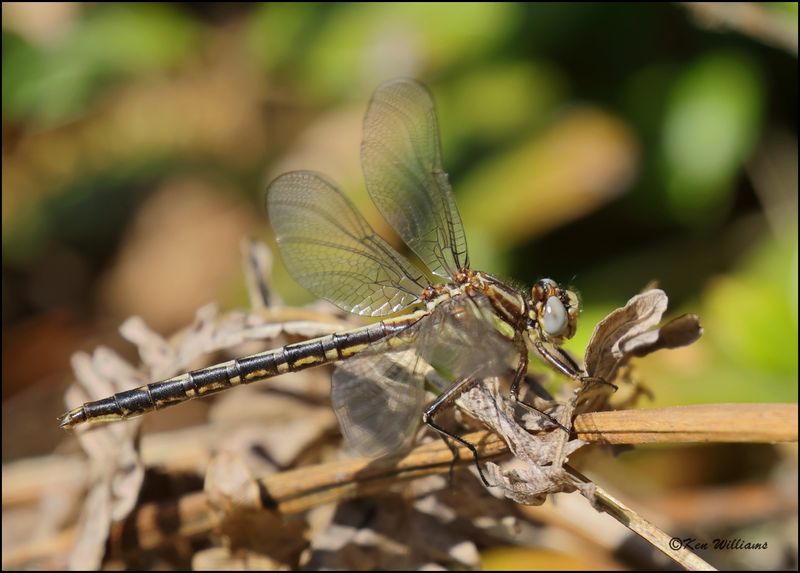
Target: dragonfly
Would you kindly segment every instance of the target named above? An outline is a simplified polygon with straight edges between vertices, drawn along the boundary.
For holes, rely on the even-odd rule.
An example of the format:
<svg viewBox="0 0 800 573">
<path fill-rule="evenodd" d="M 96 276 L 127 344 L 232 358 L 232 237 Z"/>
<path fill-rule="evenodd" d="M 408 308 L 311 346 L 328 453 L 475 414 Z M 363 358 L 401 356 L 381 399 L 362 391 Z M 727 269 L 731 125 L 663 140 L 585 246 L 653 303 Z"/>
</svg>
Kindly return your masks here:
<svg viewBox="0 0 800 573">
<path fill-rule="evenodd" d="M 560 345 L 575 334 L 580 309 L 576 293 L 548 278 L 538 280 L 529 291 L 521 292 L 488 273 L 470 269 L 464 228 L 442 160 L 438 121 L 431 93 L 423 85 L 409 78 L 385 82 L 374 91 L 364 119 L 361 161 L 368 194 L 380 212 L 418 260 L 414 263 L 378 235 L 334 182 L 314 171 L 294 171 L 279 176 L 268 186 L 266 208 L 283 260 L 290 274 L 309 291 L 348 312 L 377 319 L 370 324 L 216 364 L 83 404 L 59 417 L 60 427 L 71 428 L 86 423 L 123 420 L 241 385 L 330 363 L 338 363 L 332 375 L 331 401 L 347 444 L 362 455 L 379 457 L 407 449 L 417 432 L 420 421 L 440 434 L 456 453 L 448 437 L 470 449 L 484 483 L 475 446 L 437 422 L 437 414 L 471 387 L 492 376 L 511 375 L 510 396 L 514 402 L 528 405 L 519 398 L 520 387 L 527 374 L 530 353 L 536 354 L 555 370 L 573 379 L 583 381 L 586 375 Z M 426 404 L 427 391 L 432 391 L 437 398 Z"/>
</svg>

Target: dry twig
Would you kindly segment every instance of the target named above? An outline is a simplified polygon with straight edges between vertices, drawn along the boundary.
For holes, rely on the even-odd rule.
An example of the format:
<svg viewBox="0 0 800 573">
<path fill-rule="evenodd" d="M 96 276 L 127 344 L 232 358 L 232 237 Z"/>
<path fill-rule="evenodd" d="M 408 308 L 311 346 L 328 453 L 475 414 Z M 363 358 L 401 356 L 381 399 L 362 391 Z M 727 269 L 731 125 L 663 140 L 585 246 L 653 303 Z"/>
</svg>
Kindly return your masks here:
<svg viewBox="0 0 800 573">
<path fill-rule="evenodd" d="M 711 404 L 682 406 L 657 409 L 643 409 L 585 413 L 576 418 L 574 428 L 578 438 L 585 441 L 612 444 L 684 443 L 703 442 L 732 443 L 763 443 L 796 442 L 798 434 L 798 413 L 797 404 Z"/>
<path fill-rule="evenodd" d="M 593 486 L 592 495 L 588 497 L 595 507 L 608 513 L 632 531 L 643 538 L 686 569 L 693 571 L 712 571 L 717 570 L 681 544 L 676 547 L 672 547 L 673 538 L 629 508 L 606 491 L 572 468 L 567 465 L 567 471 L 579 481 Z M 579 489 L 582 493 L 586 490 Z"/>
</svg>

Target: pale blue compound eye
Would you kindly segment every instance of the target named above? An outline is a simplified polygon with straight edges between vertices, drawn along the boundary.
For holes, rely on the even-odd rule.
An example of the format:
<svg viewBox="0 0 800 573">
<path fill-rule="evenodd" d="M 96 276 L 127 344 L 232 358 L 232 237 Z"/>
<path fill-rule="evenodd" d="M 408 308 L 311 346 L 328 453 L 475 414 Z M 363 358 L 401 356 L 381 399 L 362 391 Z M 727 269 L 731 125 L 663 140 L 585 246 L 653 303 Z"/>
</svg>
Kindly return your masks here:
<svg viewBox="0 0 800 573">
<path fill-rule="evenodd" d="M 547 300 L 545 304 L 543 323 L 544 332 L 549 336 L 559 336 L 563 334 L 566 329 L 568 321 L 567 311 L 560 299 L 554 296 L 550 296 Z"/>
</svg>

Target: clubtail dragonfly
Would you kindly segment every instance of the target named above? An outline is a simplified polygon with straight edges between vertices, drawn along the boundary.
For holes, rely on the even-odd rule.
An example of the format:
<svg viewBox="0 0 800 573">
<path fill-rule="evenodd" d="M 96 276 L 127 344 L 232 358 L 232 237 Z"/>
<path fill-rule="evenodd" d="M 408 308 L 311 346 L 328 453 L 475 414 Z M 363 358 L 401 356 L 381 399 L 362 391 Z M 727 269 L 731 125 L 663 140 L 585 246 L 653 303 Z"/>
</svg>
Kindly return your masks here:
<svg viewBox="0 0 800 573">
<path fill-rule="evenodd" d="M 559 345 L 574 334 L 579 310 L 576 295 L 547 278 L 536 282 L 528 293 L 522 293 L 486 273 L 470 269 L 465 234 L 447 176 L 442 167 L 437 115 L 428 89 L 411 80 L 393 80 L 379 86 L 371 99 L 364 121 L 361 159 L 368 193 L 379 210 L 423 265 L 413 264 L 375 233 L 346 196 L 324 176 L 307 170 L 282 174 L 269 185 L 266 208 L 285 264 L 294 278 L 311 292 L 356 315 L 385 318 L 366 326 L 290 345 L 189 372 L 85 404 L 62 415 L 60 427 L 69 428 L 87 422 L 105 422 L 129 418 L 238 386 L 328 363 L 340 362 L 332 375 L 332 402 L 345 438 L 361 454 L 377 457 L 402 449 L 412 441 L 420 420 L 443 435 L 467 445 L 478 462 L 475 447 L 436 423 L 436 413 L 470 387 L 491 376 L 512 374 L 511 397 L 518 401 L 520 385 L 528 371 L 529 349 L 534 351 L 558 371 L 576 380 L 583 376 L 579 368 Z M 425 407 L 428 388 L 439 396 Z"/>
</svg>

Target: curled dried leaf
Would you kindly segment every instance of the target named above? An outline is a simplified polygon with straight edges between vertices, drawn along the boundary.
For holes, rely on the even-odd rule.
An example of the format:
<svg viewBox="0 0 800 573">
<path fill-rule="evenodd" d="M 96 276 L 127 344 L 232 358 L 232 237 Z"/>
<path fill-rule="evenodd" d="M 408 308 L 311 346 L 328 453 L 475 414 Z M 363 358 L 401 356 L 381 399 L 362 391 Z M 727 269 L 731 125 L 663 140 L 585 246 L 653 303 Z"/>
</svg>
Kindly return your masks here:
<svg viewBox="0 0 800 573">
<path fill-rule="evenodd" d="M 676 318 L 656 330 L 646 332 L 627 341 L 622 348 L 624 355 L 642 357 L 658 350 L 686 346 L 698 340 L 702 334 L 702 328 L 698 316 L 693 314 L 687 314 Z"/>
<path fill-rule="evenodd" d="M 585 383 L 577 392 L 576 399 L 580 404 L 579 413 L 603 409 L 609 401 L 611 385 L 600 382 L 619 383 L 632 382 L 628 365 L 631 358 L 644 356 L 661 349 L 674 348 L 691 344 L 701 336 L 702 328 L 696 315 L 688 314 L 677 318 L 658 328 L 669 299 L 661 289 L 650 289 L 632 297 L 624 307 L 614 310 L 595 327 L 585 353 L 585 371 L 588 376 L 595 379 L 595 383 Z M 644 392 L 636 383 L 629 402 Z"/>
<path fill-rule="evenodd" d="M 653 289 L 632 297 L 624 307 L 614 310 L 596 325 L 586 350 L 584 361 L 586 374 L 612 382 L 619 368 L 627 358 L 623 348 L 626 343 L 657 325 L 666 309 L 668 302 L 666 294 L 661 289 Z"/>
<path fill-rule="evenodd" d="M 641 357 L 661 349 L 681 347 L 693 343 L 703 334 L 698 316 L 691 314 L 683 315 L 655 329 L 667 307 L 668 299 L 665 293 L 659 289 L 652 289 L 632 297 L 624 307 L 614 310 L 595 327 L 585 354 L 585 370 L 588 375 L 610 381 L 615 380 L 621 367 L 625 366 L 631 357 Z"/>
<path fill-rule="evenodd" d="M 568 434 L 559 428 L 533 435 L 515 419 L 512 405 L 500 396 L 495 385 L 493 389 L 488 388 L 489 380 L 474 387 L 457 399 L 456 403 L 504 439 L 522 467 L 505 470 L 491 462 L 486 464 L 489 480 L 493 486 L 501 488 L 505 496 L 519 503 L 537 505 L 543 503 L 549 493 L 574 491 L 572 481 L 564 472 L 562 466 L 570 454 L 585 444 L 577 439 L 568 441 Z M 565 421 L 570 418 L 571 404 L 559 406 L 555 413 L 555 420 L 563 416 Z"/>
</svg>

